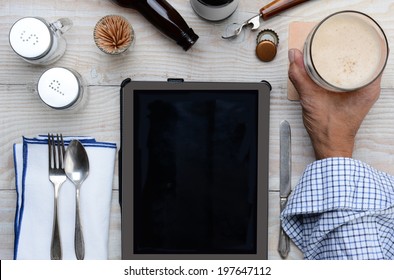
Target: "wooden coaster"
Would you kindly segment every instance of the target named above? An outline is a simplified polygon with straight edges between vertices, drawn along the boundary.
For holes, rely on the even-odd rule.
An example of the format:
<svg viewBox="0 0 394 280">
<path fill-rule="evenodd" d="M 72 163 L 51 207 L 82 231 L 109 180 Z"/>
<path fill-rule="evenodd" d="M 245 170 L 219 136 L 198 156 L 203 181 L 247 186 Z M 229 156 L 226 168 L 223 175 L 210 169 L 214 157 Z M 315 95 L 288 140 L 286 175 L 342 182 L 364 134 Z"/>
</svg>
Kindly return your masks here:
<svg viewBox="0 0 394 280">
<path fill-rule="evenodd" d="M 289 26 L 288 48 L 290 49 L 295 48 L 301 50 L 303 50 L 303 46 L 306 39 L 310 32 L 317 23 L 315 22 L 292 22 Z M 299 96 L 298 93 L 289 79 L 288 80 L 288 99 L 292 101 L 294 101 L 299 100 Z"/>
</svg>

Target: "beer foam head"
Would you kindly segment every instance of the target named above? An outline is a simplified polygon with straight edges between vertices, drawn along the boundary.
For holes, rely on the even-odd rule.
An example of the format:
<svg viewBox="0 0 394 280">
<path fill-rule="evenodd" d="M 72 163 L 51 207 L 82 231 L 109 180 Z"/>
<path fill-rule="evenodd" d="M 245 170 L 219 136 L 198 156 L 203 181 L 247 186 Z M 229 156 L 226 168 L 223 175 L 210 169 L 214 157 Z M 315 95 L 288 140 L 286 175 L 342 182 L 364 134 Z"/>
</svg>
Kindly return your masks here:
<svg viewBox="0 0 394 280">
<path fill-rule="evenodd" d="M 311 59 L 317 73 L 321 78 L 331 85 L 337 88 L 348 90 L 359 88 L 368 84 L 377 78 L 386 64 L 388 51 L 387 42 L 384 33 L 374 20 L 364 14 L 356 12 L 341 12 L 329 17 L 318 26 L 313 34 L 311 46 Z"/>
</svg>

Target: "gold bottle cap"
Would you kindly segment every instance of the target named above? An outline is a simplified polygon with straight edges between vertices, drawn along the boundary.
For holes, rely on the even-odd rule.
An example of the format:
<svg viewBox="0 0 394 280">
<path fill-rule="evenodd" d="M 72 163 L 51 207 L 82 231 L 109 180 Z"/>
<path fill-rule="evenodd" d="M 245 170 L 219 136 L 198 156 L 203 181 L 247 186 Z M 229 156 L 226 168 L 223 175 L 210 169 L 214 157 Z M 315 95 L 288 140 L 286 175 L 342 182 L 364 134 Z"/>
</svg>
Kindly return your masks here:
<svg viewBox="0 0 394 280">
<path fill-rule="evenodd" d="M 277 33 L 270 29 L 266 29 L 261 31 L 258 35 L 256 40 L 257 44 L 256 49 L 256 54 L 259 59 L 265 62 L 267 62 L 272 61 L 275 57 L 277 53 L 277 46 L 279 43 L 279 38 L 277 34 Z"/>
</svg>

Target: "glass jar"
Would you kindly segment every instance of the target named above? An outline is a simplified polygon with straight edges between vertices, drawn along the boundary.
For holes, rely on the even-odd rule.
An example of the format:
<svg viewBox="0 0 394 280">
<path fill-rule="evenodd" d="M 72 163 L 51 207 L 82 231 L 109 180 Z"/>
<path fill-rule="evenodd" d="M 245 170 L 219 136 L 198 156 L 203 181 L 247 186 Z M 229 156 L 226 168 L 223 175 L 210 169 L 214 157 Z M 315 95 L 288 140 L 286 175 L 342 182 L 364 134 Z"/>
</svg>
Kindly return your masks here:
<svg viewBox="0 0 394 280">
<path fill-rule="evenodd" d="M 45 71 L 38 80 L 38 82 L 27 86 L 30 90 L 37 94 L 43 103 L 51 108 L 59 110 L 74 109 L 83 107 L 87 98 L 85 90 L 85 85 L 81 75 L 74 70 L 62 67 L 54 67 Z"/>
<path fill-rule="evenodd" d="M 108 15 L 103 17 L 99 20 L 95 26 L 93 34 L 93 38 L 96 45 L 102 52 L 106 54 L 115 55 L 124 54 L 128 50 L 134 46 L 136 38 L 134 30 L 131 24 L 123 16 L 117 15 Z"/>
<path fill-rule="evenodd" d="M 383 30 L 374 19 L 367 15 L 356 11 L 343 11 L 332 14 L 324 19 L 312 30 L 307 39 L 304 46 L 304 62 L 306 70 L 312 80 L 322 87 L 332 91 L 341 92 L 353 91 L 366 86 L 371 83 L 380 76 L 386 66 L 389 50 L 387 39 Z"/>
</svg>

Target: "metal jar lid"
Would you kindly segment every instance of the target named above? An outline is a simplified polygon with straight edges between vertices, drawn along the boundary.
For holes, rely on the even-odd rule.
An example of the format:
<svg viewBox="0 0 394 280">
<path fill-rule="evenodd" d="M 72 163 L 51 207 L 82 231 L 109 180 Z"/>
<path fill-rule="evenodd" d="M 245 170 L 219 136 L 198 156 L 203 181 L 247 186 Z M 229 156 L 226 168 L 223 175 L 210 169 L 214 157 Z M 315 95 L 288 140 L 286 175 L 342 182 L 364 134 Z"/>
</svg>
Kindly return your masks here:
<svg viewBox="0 0 394 280">
<path fill-rule="evenodd" d="M 238 6 L 239 0 L 191 0 L 190 2 L 193 9 L 199 16 L 207 20 L 214 21 L 219 21 L 224 19 L 230 16 L 235 11 Z"/>
<path fill-rule="evenodd" d="M 206 5 L 217 6 L 222 6 L 227 5 L 234 1 L 235 0 L 197 0 L 200 2 Z"/>
<path fill-rule="evenodd" d="M 59 67 L 55 67 L 47 70 L 43 73 L 39 79 L 37 86 L 37 90 L 41 100 L 49 106 L 55 109 L 65 109 L 70 107 L 76 103 L 82 94 L 82 90 L 81 81 L 74 72 L 68 69 Z"/>
<path fill-rule="evenodd" d="M 257 37 L 256 42 L 257 40 L 256 53 L 257 57 L 261 60 L 265 62 L 267 62 L 272 61 L 275 57 L 277 53 L 277 46 L 279 43 L 279 38 L 277 34 L 277 33 L 270 29 L 265 29 L 260 32 Z"/>
<path fill-rule="evenodd" d="M 44 21 L 38 18 L 29 17 L 25 17 L 17 21 L 11 28 L 9 35 L 9 41 L 12 48 L 18 55 L 27 59 L 38 59 L 44 56 L 48 53 L 51 48 L 53 42 L 53 38 L 48 26 Z"/>
</svg>

